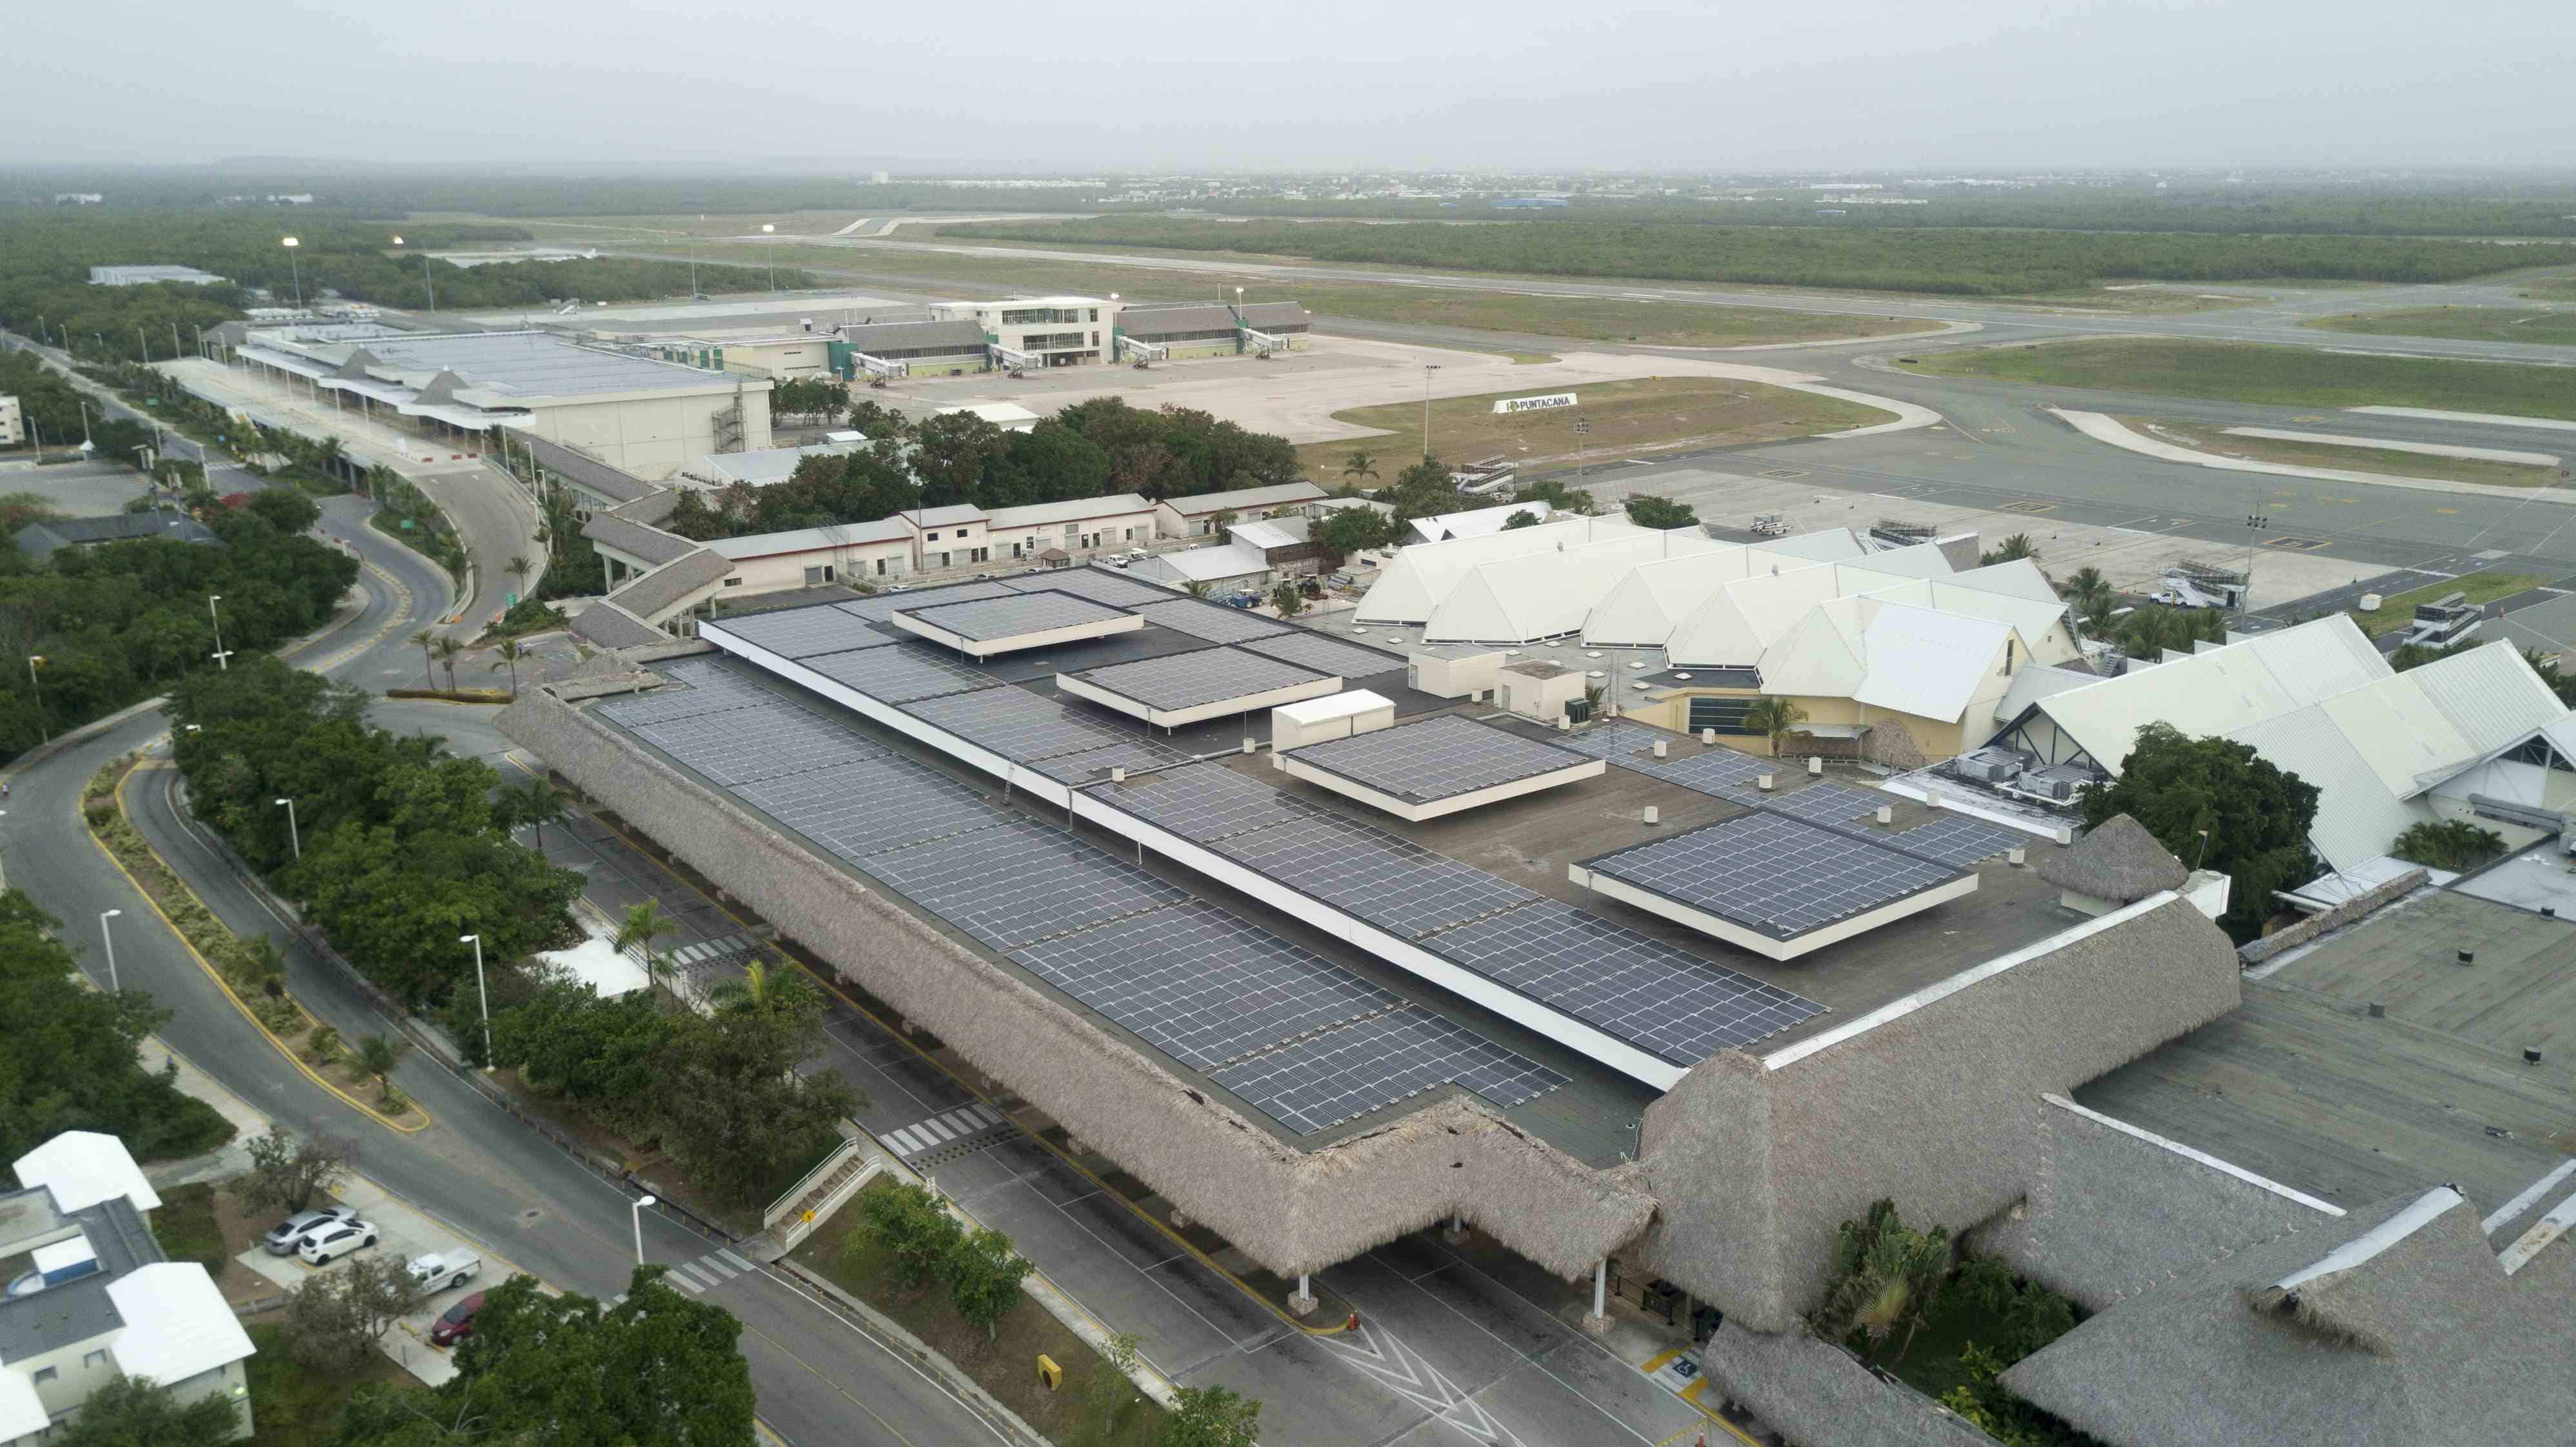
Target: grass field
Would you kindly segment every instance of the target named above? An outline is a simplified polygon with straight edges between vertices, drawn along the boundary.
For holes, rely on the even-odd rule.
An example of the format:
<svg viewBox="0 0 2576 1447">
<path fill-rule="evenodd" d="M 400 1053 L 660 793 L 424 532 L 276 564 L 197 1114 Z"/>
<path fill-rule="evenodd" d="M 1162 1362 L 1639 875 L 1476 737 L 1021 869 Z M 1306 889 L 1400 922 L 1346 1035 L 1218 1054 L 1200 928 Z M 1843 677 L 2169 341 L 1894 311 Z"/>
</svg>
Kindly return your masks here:
<svg viewBox="0 0 2576 1447">
<path fill-rule="evenodd" d="M 1573 424 L 1578 411 L 1592 426 L 1583 451 L 1595 462 L 1684 443 L 1719 445 L 1768 441 L 1895 420 L 1880 409 L 1763 384 L 1710 378 L 1651 378 L 1580 386 L 1580 408 L 1494 415 L 1491 403 L 1510 392 L 1435 400 L 1431 407 L 1431 450 L 1446 461 L 1465 462 L 1503 454 L 1525 465 L 1574 461 L 1579 454 Z M 1305 444 L 1297 452 L 1308 476 L 1329 487 L 1340 485 L 1346 457 L 1354 450 L 1368 451 L 1378 462 L 1381 482 L 1390 481 L 1420 450 L 1422 408 L 1418 402 L 1385 404 L 1336 412 L 1336 420 L 1385 430 L 1388 436 Z"/>
<path fill-rule="evenodd" d="M 2359 314 L 2313 320 L 2303 324 L 2314 329 L 2362 334 L 2414 336 L 2547 344 L 2576 345 L 2576 312 L 2500 307 L 2443 307 Z"/>
<path fill-rule="evenodd" d="M 354 1373 L 324 1373 L 298 1365 L 288 1348 L 284 1331 L 272 1318 L 246 1325 L 255 1350 L 246 1367 L 255 1431 L 250 1447 L 325 1447 L 339 1440 L 339 1418 L 349 1399 L 362 1384 L 382 1383 L 399 1387 L 417 1387 L 417 1381 L 389 1357 L 374 1352 Z"/>
<path fill-rule="evenodd" d="M 2405 406 L 2576 420 L 2576 370 L 2539 366 L 2355 355 L 2297 347 L 2152 339 L 2096 340 L 1927 354 L 1914 369 L 1939 375 L 1992 377 L 2034 384 L 2299 407 Z"/>
<path fill-rule="evenodd" d="M 2559 482 L 2558 469 L 2384 449 L 2230 435 L 2222 426 L 2163 418 L 2124 416 L 2118 420 L 2161 440 L 2199 448 L 2215 454 L 2265 462 L 2512 487 L 2551 487 Z"/>
<path fill-rule="evenodd" d="M 2559 276 L 2536 279 L 2524 288 L 2523 295 L 2536 299 L 2547 300 L 2576 300 L 2576 277 Z"/>
<path fill-rule="evenodd" d="M 2367 636 L 2376 637 L 2405 628 L 2411 621 L 2415 605 L 2433 602 L 2452 593 L 2464 593 L 2469 603 L 2486 604 L 2550 581 L 2546 576 L 2491 571 L 2468 574 L 2383 598 L 2381 607 L 2374 613 L 2353 612 L 2353 616 Z"/>
</svg>

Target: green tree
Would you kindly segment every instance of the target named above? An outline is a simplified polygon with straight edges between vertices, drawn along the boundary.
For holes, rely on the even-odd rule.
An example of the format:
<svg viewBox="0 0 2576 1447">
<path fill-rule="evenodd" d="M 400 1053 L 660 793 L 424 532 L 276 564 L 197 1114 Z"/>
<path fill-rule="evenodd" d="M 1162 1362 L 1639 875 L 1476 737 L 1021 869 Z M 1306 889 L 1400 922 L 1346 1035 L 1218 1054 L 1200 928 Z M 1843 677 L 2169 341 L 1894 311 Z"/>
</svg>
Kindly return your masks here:
<svg viewBox="0 0 2576 1447">
<path fill-rule="evenodd" d="M 320 1132 L 301 1132 L 274 1124 L 268 1131 L 246 1143 L 250 1167 L 232 1186 L 236 1197 L 251 1210 L 293 1215 L 313 1206 L 346 1180 L 357 1162 L 359 1149 L 357 1141 Z"/>
<path fill-rule="evenodd" d="M 2142 725 L 2116 780 L 2087 789 L 2081 808 L 2087 830 L 2123 813 L 2132 816 L 2180 860 L 2231 875 L 2231 906 L 2219 922 L 2240 942 L 2254 938 L 2274 908 L 2273 892 L 2303 883 L 2319 871 L 2307 841 L 2319 798 L 2318 788 L 2256 754 L 2252 747 L 2217 736 L 2191 739 L 2166 723 Z"/>
<path fill-rule="evenodd" d="M 1258 1420 L 1262 1404 L 1221 1386 L 1177 1388 L 1173 1406 L 1155 1439 L 1155 1447 L 1257 1447 L 1259 1439 Z"/>
<path fill-rule="evenodd" d="M 283 1325 L 293 1356 L 306 1366 L 334 1373 L 352 1372 L 375 1355 L 379 1339 L 418 1304 L 420 1294 L 399 1257 L 380 1254 L 354 1254 L 332 1272 L 308 1275 L 288 1298 Z"/>
<path fill-rule="evenodd" d="M 795 1068 L 823 1046 L 824 1005 L 820 994 L 796 975 L 780 975 L 761 1009 L 704 1015 L 679 1011 L 655 1059 L 663 1142 L 691 1175 L 732 1199 L 748 1199 L 771 1181 L 780 1164 L 811 1157 L 835 1137 L 835 1125 L 859 1106 L 860 1097 L 838 1074 L 798 1075 Z"/>
<path fill-rule="evenodd" d="M 513 555 L 504 565 L 503 571 L 522 587 L 518 590 L 524 592 L 525 579 L 534 568 L 534 562 L 524 555 Z"/>
<path fill-rule="evenodd" d="M 1561 480 L 1551 478 L 1533 480 L 1521 483 L 1516 487 L 1511 500 L 1516 503 L 1547 503 L 1555 513 L 1587 515 L 1594 511 L 1594 499 L 1588 491 L 1569 486 Z"/>
<path fill-rule="evenodd" d="M 1400 524 L 1416 519 L 1439 516 L 1459 509 L 1460 499 L 1450 468 L 1435 457 L 1427 457 L 1402 469 L 1391 486 L 1376 499 L 1391 506 L 1395 520 Z"/>
<path fill-rule="evenodd" d="M 2075 570 L 2058 588 L 2060 595 L 2070 603 L 2079 607 L 2096 598 L 2115 596 L 2115 591 L 2099 568 L 2092 565 L 2086 565 Z"/>
<path fill-rule="evenodd" d="M 493 1021 L 495 1063 L 520 1066 L 531 1085 L 561 1091 L 570 1098 L 592 1102 L 646 1102 L 653 1086 L 653 1058 L 670 1033 L 670 1020 L 648 994 L 634 993 L 604 999 L 587 983 L 566 977 L 547 980 L 526 1000 L 495 1012 Z"/>
<path fill-rule="evenodd" d="M 1658 530 L 1667 530 L 1691 527 L 1698 524 L 1695 507 L 1677 503 L 1669 498 L 1655 495 L 1640 495 L 1626 500 L 1625 511 L 1630 521 L 1640 527 Z"/>
<path fill-rule="evenodd" d="M 1356 480 L 1363 479 L 1374 480 L 1380 476 L 1374 455 L 1365 449 L 1355 449 L 1346 455 L 1341 472 L 1342 477 Z"/>
<path fill-rule="evenodd" d="M 411 1042 L 404 1037 L 381 1034 L 370 1034 L 359 1038 L 356 1060 L 359 1070 L 378 1083 L 381 1104 L 389 1109 L 395 1101 L 391 1077 L 411 1048 Z"/>
<path fill-rule="evenodd" d="M 1952 1240 L 1943 1226 L 1917 1232 L 1904 1226 L 1891 1199 L 1874 1202 L 1864 1220 L 1846 1220 L 1838 1230 L 1828 1283 L 1816 1322 L 1821 1332 L 1834 1339 L 1858 1334 L 1868 1339 L 1870 1355 L 1875 1355 L 1900 1326 L 1906 1334 L 1894 1357 L 1901 1362 L 1913 1339 L 1937 1305 L 1952 1266 Z"/>
<path fill-rule="evenodd" d="M 449 692 L 457 691 L 456 663 L 468 650 L 460 641 L 451 636 L 440 636 L 431 647 L 447 676 Z"/>
<path fill-rule="evenodd" d="M 1021 1284 L 1034 1268 L 1032 1263 L 1014 1253 L 1008 1235 L 986 1228 L 961 1233 L 946 1247 L 937 1264 L 938 1273 L 955 1307 L 968 1324 L 985 1331 L 989 1342 L 996 1338 L 999 1322 L 1022 1298 Z"/>
<path fill-rule="evenodd" d="M 1086 1378 L 1085 1397 L 1091 1416 L 1102 1425 L 1104 1437 L 1113 1433 L 1130 1407 L 1140 1398 L 1132 1378 L 1140 1363 L 1140 1336 L 1132 1332 L 1111 1334 L 1098 1345 L 1100 1363 Z"/>
<path fill-rule="evenodd" d="M 621 952 L 634 952 L 642 956 L 648 976 L 658 988 L 663 985 L 666 968 L 652 942 L 662 935 L 674 932 L 678 927 L 662 910 L 657 900 L 648 899 L 628 906 L 612 939 L 612 947 Z"/>
<path fill-rule="evenodd" d="M 1272 587 L 1268 600 L 1274 609 L 1284 618 L 1293 618 L 1305 611 L 1305 600 L 1294 582 L 1282 581 Z"/>
<path fill-rule="evenodd" d="M 2389 851 L 2401 859 L 2439 869 L 2462 872 L 2473 869 L 2505 853 L 2505 841 L 2499 832 L 2458 819 L 2414 823 L 2397 835 Z"/>
<path fill-rule="evenodd" d="M 409 641 L 424 650 L 424 689 L 435 690 L 435 646 L 440 636 L 436 628 L 424 627 L 410 634 Z"/>
<path fill-rule="evenodd" d="M 513 638 L 504 640 L 494 649 L 498 660 L 488 666 L 488 671 L 500 671 L 506 668 L 510 674 L 511 696 L 514 701 L 518 696 L 517 666 L 521 661 L 535 656 L 535 651 Z"/>
<path fill-rule="evenodd" d="M 1514 512 L 1506 518 L 1502 530 L 1508 531 L 1540 525 L 1541 520 L 1538 514 L 1531 510 L 1524 508 Z"/>
<path fill-rule="evenodd" d="M 534 832 L 534 848 L 542 854 L 542 829 L 545 824 L 557 822 L 566 817 L 568 811 L 561 797 L 544 779 L 531 777 L 514 786 L 505 786 L 494 799 L 494 815 L 508 831 L 527 826 Z"/>
<path fill-rule="evenodd" d="M 1390 546 L 1395 540 L 1390 518 L 1371 507 L 1353 506 L 1334 511 L 1310 534 L 1338 568 L 1351 554 Z"/>
<path fill-rule="evenodd" d="M 1754 700 L 1747 708 L 1743 721 L 1745 728 L 1766 738 L 1775 757 L 1779 755 L 1789 735 L 1809 718 L 1805 710 L 1787 698 L 1765 696 Z"/>
<path fill-rule="evenodd" d="M 934 1195 L 916 1183 L 900 1182 L 863 1192 L 859 1200 L 863 1238 L 887 1255 L 898 1281 L 907 1288 L 917 1288 L 940 1272 L 942 1265 L 965 1235 L 962 1227 Z"/>
<path fill-rule="evenodd" d="M 292 535 L 304 532 L 318 524 L 321 514 L 320 507 L 300 490 L 288 487 L 273 486 L 255 491 L 246 505 L 246 511 L 266 522 L 280 534 Z"/>
<path fill-rule="evenodd" d="M 923 506 L 934 507 L 962 504 L 973 499 L 989 465 L 1006 447 L 1006 435 L 998 426 L 973 413 L 961 411 L 934 415 L 914 425 L 910 464 L 921 485 Z"/>
<path fill-rule="evenodd" d="M 2027 533 L 2016 533 L 2006 538 L 1998 547 L 1982 552 L 1980 556 L 1980 566 L 1989 566 L 2004 562 L 2022 559 L 2037 559 L 2038 553 L 2036 545 Z"/>
<path fill-rule="evenodd" d="M 239 1409 L 228 1395 L 201 1396 L 182 1405 L 170 1388 L 145 1377 L 128 1376 L 120 1372 L 94 1388 L 56 1442 L 59 1447 L 197 1447 L 231 1440 L 240 1427 Z"/>
</svg>

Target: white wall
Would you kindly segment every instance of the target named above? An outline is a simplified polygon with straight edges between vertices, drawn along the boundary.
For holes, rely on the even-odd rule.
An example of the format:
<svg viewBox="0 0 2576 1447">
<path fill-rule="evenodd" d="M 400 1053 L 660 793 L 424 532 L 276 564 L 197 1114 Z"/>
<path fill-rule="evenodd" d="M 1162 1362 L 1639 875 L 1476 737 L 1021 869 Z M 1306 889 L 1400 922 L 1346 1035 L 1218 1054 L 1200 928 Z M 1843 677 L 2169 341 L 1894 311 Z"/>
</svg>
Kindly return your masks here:
<svg viewBox="0 0 2576 1447">
<path fill-rule="evenodd" d="M 744 416 L 740 449 L 719 445 L 714 418 L 736 403 L 732 390 L 680 395 L 622 396 L 560 402 L 532 407 L 535 434 L 577 448 L 644 480 L 665 480 L 702 456 L 729 450 L 760 450 L 772 445 L 767 383 L 746 380 L 741 395 Z"/>
<path fill-rule="evenodd" d="M 742 581 L 725 585 L 717 596 L 729 599 L 810 586 L 804 573 L 810 568 L 831 567 L 832 578 L 816 580 L 815 586 L 825 581 L 875 584 L 904 578 L 914 571 L 908 542 L 897 541 L 856 546 L 812 549 L 736 561 L 732 576 Z"/>
</svg>

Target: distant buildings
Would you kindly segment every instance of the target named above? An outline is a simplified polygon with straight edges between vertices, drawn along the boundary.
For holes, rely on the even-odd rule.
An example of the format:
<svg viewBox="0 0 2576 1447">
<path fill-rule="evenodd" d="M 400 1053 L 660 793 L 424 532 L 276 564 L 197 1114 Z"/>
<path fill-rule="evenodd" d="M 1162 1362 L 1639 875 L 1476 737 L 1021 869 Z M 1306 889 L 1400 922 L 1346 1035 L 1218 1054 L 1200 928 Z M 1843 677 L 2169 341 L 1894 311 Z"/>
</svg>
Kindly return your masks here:
<svg viewBox="0 0 2576 1447">
<path fill-rule="evenodd" d="M 226 283 L 227 278 L 187 266 L 149 264 L 98 266 L 89 267 L 89 285 L 128 286 L 166 283 L 204 286 Z"/>
</svg>

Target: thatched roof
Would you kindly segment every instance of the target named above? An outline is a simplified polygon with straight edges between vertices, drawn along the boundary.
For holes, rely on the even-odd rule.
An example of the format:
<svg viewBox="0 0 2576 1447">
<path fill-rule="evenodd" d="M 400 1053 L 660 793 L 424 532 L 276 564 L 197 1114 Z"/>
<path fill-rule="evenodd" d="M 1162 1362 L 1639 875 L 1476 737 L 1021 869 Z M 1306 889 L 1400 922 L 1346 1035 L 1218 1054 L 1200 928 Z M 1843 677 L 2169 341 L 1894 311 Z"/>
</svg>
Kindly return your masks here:
<svg viewBox="0 0 2576 1447">
<path fill-rule="evenodd" d="M 2256 1441 L 2290 1447 L 2411 1447 L 2431 1443 L 2563 1441 L 2576 1408 L 2576 1371 L 2568 1370 L 2567 1343 L 2576 1337 L 2576 1312 L 2563 1277 L 2506 1276 L 2481 1228 L 2477 1208 L 2446 1189 L 2382 1202 L 2332 1222 L 2333 1230 L 2302 1232 L 2254 1245 L 2164 1288 L 2113 1307 L 2010 1370 L 2003 1382 L 2020 1395 L 2100 1439 L 2133 1447 Z"/>
<path fill-rule="evenodd" d="M 2181 888 L 2189 872 L 2145 827 L 2124 813 L 2092 829 L 2071 847 L 2050 853 L 2035 866 L 2039 877 L 2064 891 L 2126 904 L 2164 890 Z"/>
<path fill-rule="evenodd" d="M 1800 1330 L 1778 1333 L 1753 1333 L 1731 1319 L 1723 1323 L 1701 1356 L 1705 1374 L 1726 1396 L 1746 1405 L 1756 1416 L 1802 1447 L 1989 1447 L 1993 1439 L 1920 1393 L 1885 1381 L 1841 1349 Z"/>
</svg>

